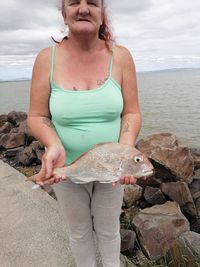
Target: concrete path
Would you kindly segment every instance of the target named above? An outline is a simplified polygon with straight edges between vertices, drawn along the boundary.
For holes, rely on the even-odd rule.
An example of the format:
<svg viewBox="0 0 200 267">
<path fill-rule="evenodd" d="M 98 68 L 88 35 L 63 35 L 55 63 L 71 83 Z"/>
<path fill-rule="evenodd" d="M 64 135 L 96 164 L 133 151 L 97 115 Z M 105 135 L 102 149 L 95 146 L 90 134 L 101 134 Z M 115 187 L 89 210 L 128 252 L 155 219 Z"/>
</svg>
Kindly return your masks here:
<svg viewBox="0 0 200 267">
<path fill-rule="evenodd" d="M 26 177 L 5 163 L 0 160 L 0 267 L 74 267 L 75 265 L 69 249 L 67 231 L 64 221 L 59 211 L 57 201 L 52 198 L 48 193 L 41 189 L 32 190 L 33 182 L 25 182 Z"/>
</svg>

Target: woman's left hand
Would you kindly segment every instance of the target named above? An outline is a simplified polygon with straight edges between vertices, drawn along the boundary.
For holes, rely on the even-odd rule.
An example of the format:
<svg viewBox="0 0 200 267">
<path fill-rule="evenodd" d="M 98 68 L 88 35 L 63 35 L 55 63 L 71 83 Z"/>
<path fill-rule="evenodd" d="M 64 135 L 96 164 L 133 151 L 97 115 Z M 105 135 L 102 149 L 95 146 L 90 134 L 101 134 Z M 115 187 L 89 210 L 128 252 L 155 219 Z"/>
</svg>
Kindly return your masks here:
<svg viewBox="0 0 200 267">
<path fill-rule="evenodd" d="M 122 183 L 122 185 L 125 184 L 127 185 L 132 184 L 136 184 L 137 180 L 137 178 L 135 178 L 135 177 L 131 175 L 132 176 L 124 176 L 120 177 L 119 181 L 121 185 Z M 116 186 L 117 182 L 113 182 L 112 185 L 114 188 Z"/>
</svg>

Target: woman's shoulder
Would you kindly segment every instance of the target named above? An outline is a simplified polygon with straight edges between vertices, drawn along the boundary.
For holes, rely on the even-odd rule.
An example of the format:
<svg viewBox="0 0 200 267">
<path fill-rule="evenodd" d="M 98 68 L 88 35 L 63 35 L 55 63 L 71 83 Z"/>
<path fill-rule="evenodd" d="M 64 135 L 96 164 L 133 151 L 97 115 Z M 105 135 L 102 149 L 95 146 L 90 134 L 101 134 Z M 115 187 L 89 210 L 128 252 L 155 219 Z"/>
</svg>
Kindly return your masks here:
<svg viewBox="0 0 200 267">
<path fill-rule="evenodd" d="M 52 51 L 52 46 L 48 47 L 47 47 L 40 50 L 37 55 L 36 58 L 37 61 L 43 61 L 44 63 L 50 60 L 51 59 Z"/>
<path fill-rule="evenodd" d="M 117 61 L 123 66 L 125 66 L 129 63 L 133 62 L 133 58 L 132 54 L 128 48 L 119 44 L 115 44 L 115 53 L 116 57 L 115 55 Z"/>
<path fill-rule="evenodd" d="M 132 57 L 132 55 L 129 49 L 126 47 L 119 44 L 115 44 L 116 54 L 123 59 L 124 58 L 128 59 L 127 58 L 128 56 L 128 58 Z"/>
<path fill-rule="evenodd" d="M 48 75 L 50 71 L 51 67 L 52 47 L 48 47 L 41 49 L 36 56 L 35 61 L 33 67 L 33 72 L 35 73 L 39 73 L 43 75 L 47 74 Z"/>
</svg>

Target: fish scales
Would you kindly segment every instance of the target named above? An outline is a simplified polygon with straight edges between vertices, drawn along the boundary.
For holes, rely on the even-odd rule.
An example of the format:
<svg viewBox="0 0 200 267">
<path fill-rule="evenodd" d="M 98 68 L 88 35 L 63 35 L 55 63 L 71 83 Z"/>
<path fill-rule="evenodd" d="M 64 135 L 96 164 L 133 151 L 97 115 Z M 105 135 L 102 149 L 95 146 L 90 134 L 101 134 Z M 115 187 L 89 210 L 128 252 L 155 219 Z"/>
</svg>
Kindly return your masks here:
<svg viewBox="0 0 200 267">
<path fill-rule="evenodd" d="M 94 181 L 98 181 L 102 183 L 108 183 L 115 182 L 119 180 L 120 176 L 127 175 L 132 175 L 136 178 L 140 178 L 145 177 L 152 175 L 153 171 L 153 166 L 144 154 L 137 150 L 132 146 L 127 145 L 115 142 L 108 142 L 106 143 L 101 143 L 93 147 L 68 166 L 60 168 L 56 168 L 54 171 L 54 175 L 62 177 L 65 176 L 72 180 L 75 183 L 86 183 Z"/>
</svg>

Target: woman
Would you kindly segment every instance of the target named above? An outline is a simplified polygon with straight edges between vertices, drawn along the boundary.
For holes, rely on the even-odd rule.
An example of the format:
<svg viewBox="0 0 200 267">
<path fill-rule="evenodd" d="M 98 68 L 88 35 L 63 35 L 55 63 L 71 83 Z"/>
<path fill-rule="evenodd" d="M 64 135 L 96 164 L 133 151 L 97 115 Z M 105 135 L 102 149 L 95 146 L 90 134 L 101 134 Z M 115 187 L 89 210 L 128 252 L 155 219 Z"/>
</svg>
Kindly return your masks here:
<svg viewBox="0 0 200 267">
<path fill-rule="evenodd" d="M 123 196 L 123 184 L 132 184 L 136 182 L 135 177 L 121 177 L 120 182 L 113 185 L 94 182 L 81 185 L 75 184 L 68 179 L 63 181 L 64 177 L 55 177 L 52 173 L 54 167 L 60 167 L 71 162 L 94 145 L 103 142 L 113 141 L 134 146 L 141 127 L 141 115 L 138 100 L 135 70 L 133 60 L 128 50 L 121 46 L 114 44 L 111 40 L 106 17 L 104 0 L 62 0 L 62 14 L 69 31 L 69 36 L 55 46 L 44 49 L 37 56 L 33 70 L 30 107 L 28 119 L 28 123 L 33 135 L 45 145 L 46 151 L 43 157 L 41 170 L 36 176 L 37 183 L 41 185 L 47 183 L 52 184 L 69 229 L 69 237 L 71 249 L 78 267 L 91 267 L 96 266 L 95 253 L 93 241 L 93 230 L 95 232 L 104 267 L 115 267 L 120 266 L 120 246 L 119 219 Z"/>
</svg>

